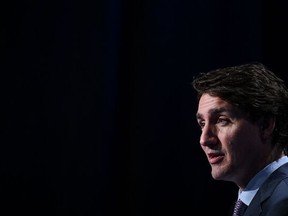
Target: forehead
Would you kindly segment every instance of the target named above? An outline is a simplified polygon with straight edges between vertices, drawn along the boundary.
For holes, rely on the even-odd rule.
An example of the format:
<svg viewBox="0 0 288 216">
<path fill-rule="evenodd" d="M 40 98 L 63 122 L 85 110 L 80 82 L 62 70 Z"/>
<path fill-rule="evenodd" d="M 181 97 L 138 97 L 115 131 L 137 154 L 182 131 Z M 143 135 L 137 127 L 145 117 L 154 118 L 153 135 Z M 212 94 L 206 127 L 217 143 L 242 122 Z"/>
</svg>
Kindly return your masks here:
<svg viewBox="0 0 288 216">
<path fill-rule="evenodd" d="M 203 94 L 200 99 L 198 105 L 197 117 L 202 117 L 208 115 L 223 113 L 224 112 L 229 113 L 233 113 L 237 112 L 237 109 L 231 104 L 218 97 L 214 96 L 210 96 L 209 94 Z"/>
<path fill-rule="evenodd" d="M 212 96 L 208 94 L 203 94 L 199 100 L 198 106 L 198 110 L 200 108 L 208 108 L 218 106 L 223 106 L 232 108 L 233 106 L 233 105 L 217 96 Z"/>
</svg>

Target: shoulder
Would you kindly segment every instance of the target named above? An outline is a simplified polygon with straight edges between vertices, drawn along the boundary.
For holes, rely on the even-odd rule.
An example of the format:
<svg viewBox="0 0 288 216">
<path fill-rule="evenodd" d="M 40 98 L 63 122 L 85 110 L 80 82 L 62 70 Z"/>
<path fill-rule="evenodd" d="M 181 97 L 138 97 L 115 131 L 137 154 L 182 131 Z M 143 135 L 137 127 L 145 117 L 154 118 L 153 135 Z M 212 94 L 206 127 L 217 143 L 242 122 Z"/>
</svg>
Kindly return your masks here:
<svg viewBox="0 0 288 216">
<path fill-rule="evenodd" d="M 271 216 L 288 216 L 288 197 L 286 196 L 287 197 L 278 198 L 276 197 L 268 199 L 266 205 L 264 202 L 263 205 L 263 211 L 264 215 Z"/>
<path fill-rule="evenodd" d="M 262 208 L 263 212 L 268 212 L 264 215 L 283 216 L 288 216 L 288 172 L 284 172 L 283 173 L 284 168 L 287 171 L 288 167 L 288 166 L 283 166 L 281 170 L 282 171 L 278 170 L 278 175 L 274 175 L 274 178 L 269 178 L 271 179 L 267 181 L 266 187 L 266 191 L 262 193 L 270 193 L 270 195 L 265 198 L 262 203 Z"/>
<path fill-rule="evenodd" d="M 288 163 L 286 163 L 273 172 L 269 178 L 264 183 L 261 188 L 263 188 L 269 195 L 270 192 L 272 197 L 276 193 L 280 200 L 281 196 L 288 197 Z"/>
<path fill-rule="evenodd" d="M 263 184 L 259 189 L 249 206 L 245 215 L 253 216 L 258 215 L 269 216 L 288 216 L 288 164 L 284 164 L 272 173 L 270 176 Z"/>
</svg>

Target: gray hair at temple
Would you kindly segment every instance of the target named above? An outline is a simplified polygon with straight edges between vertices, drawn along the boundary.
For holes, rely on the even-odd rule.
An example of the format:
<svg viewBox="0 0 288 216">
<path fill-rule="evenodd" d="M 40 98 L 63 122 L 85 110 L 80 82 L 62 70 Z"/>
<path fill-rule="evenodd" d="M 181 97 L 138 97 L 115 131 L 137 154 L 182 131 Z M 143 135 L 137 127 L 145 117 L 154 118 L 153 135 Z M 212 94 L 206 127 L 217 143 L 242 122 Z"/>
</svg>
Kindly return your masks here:
<svg viewBox="0 0 288 216">
<path fill-rule="evenodd" d="M 284 81 L 261 63 L 257 62 L 250 63 L 213 70 L 206 73 L 200 73 L 196 76 L 194 76 L 192 83 L 193 88 L 197 91 L 198 99 L 205 93 L 209 94 L 209 95 L 218 97 L 230 103 L 238 108 L 248 114 L 249 118 L 253 121 L 259 120 L 263 117 L 274 117 L 276 121 L 276 125 L 273 134 L 272 144 L 279 150 L 282 150 L 287 156 L 288 152 L 288 91 Z"/>
</svg>

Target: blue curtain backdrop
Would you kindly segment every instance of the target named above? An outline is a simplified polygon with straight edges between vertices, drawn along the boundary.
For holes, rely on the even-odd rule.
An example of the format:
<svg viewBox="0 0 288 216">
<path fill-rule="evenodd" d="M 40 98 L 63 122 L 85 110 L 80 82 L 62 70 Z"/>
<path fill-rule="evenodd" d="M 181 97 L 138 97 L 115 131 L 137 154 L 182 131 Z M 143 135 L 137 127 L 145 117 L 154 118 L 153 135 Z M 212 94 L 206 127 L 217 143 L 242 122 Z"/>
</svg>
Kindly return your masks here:
<svg viewBox="0 0 288 216">
<path fill-rule="evenodd" d="M 36 0 L 1 2 L 1 48 L 0 83 L 1 89 L 0 142 L 0 209 L 8 215 L 27 213 L 31 215 L 90 215 L 123 215 L 140 216 L 195 215 L 196 211 L 202 215 L 228 215 L 237 196 L 237 187 L 231 183 L 212 180 L 210 168 L 198 142 L 200 133 L 194 117 L 197 107 L 194 93 L 190 85 L 193 75 L 220 67 L 255 61 L 261 61 L 288 81 L 286 71 L 288 36 L 285 30 L 288 18 L 284 1 L 221 1 L 203 0 L 199 1 L 169 0 L 140 1 L 136 0 L 56 1 Z"/>
</svg>

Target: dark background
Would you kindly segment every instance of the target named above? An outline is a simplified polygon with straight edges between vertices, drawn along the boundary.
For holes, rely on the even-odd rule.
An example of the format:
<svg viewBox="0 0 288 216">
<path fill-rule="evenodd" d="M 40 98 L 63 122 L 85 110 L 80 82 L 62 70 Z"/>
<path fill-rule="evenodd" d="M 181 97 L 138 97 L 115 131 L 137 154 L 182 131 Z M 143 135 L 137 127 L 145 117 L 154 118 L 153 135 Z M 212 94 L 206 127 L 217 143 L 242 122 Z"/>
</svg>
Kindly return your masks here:
<svg viewBox="0 0 288 216">
<path fill-rule="evenodd" d="M 1 103 L 0 166 L 1 170 L 0 195 L 0 215 L 28 214 L 33 215 L 100 215 L 158 216 L 179 215 L 184 216 L 202 214 L 228 215 L 237 194 L 237 187 L 229 182 L 214 181 L 210 174 L 210 167 L 198 143 L 200 131 L 196 125 L 195 114 L 197 107 L 194 93 L 190 85 L 194 74 L 216 68 L 254 61 L 261 61 L 284 79 L 288 81 L 287 68 L 287 8 L 283 1 L 223 1 L 201 0 L 194 1 L 174 0 L 145 0 L 45 1 L 9 1 L 1 3 L 1 49 L 0 81 Z"/>
</svg>

